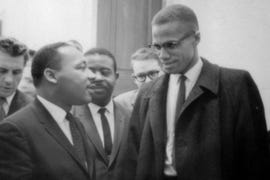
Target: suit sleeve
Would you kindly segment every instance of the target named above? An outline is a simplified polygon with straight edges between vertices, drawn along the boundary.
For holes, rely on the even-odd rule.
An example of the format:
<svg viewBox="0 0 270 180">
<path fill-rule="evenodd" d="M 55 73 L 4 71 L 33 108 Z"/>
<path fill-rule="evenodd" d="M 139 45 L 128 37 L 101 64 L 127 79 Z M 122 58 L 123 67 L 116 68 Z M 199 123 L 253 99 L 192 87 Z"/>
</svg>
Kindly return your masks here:
<svg viewBox="0 0 270 180">
<path fill-rule="evenodd" d="M 28 144 L 25 138 L 15 125 L 8 122 L 5 122 L 0 124 L 0 143 L 1 147 L 0 150 L 0 179 L 3 180 L 13 180 L 17 179 L 24 180 L 28 180 L 32 179 L 32 172 L 33 166 L 32 161 L 30 157 L 30 153 Z"/>
<path fill-rule="evenodd" d="M 236 160 L 240 176 L 245 179 L 269 179 L 269 152 L 267 138 L 266 120 L 265 119 L 263 104 L 257 87 L 255 83 L 251 77 L 249 73 L 246 73 L 241 83 L 241 89 L 239 90 L 238 97 L 234 98 L 239 99 L 236 129 L 236 139 L 235 143 L 237 155 Z"/>
</svg>

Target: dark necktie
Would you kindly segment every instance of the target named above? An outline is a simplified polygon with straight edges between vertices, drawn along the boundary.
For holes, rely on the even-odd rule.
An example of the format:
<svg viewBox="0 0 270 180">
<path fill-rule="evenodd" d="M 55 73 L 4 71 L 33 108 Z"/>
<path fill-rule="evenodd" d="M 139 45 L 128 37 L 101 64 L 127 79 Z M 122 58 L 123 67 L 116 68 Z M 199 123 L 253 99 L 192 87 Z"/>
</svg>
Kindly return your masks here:
<svg viewBox="0 0 270 180">
<path fill-rule="evenodd" d="M 185 75 L 181 75 L 179 78 L 180 83 L 180 87 L 179 89 L 177 101 L 176 108 L 176 113 L 180 111 L 185 101 L 186 88 L 185 83 L 186 77 Z"/>
<path fill-rule="evenodd" d="M 186 88 L 185 83 L 186 77 L 185 75 L 181 75 L 179 78 L 180 84 L 180 86 L 177 99 L 176 109 L 175 114 L 176 118 L 178 113 L 181 109 L 185 101 Z M 175 148 L 176 144 L 174 142 L 174 146 L 172 154 L 172 164 L 174 167 L 174 168 L 176 167 L 175 162 Z M 175 123 L 177 120 L 177 119 L 175 119 Z"/>
<path fill-rule="evenodd" d="M 84 146 L 82 137 L 77 126 L 75 122 L 76 121 L 72 114 L 68 112 L 66 116 L 66 118 L 69 122 L 71 134 L 72 135 L 73 145 L 75 151 L 81 161 L 86 163 L 86 159 Z"/>
<path fill-rule="evenodd" d="M 5 118 L 6 114 L 4 110 L 3 105 L 6 101 L 6 98 L 2 97 L 0 97 L 0 121 L 1 121 Z"/>
<path fill-rule="evenodd" d="M 104 141 L 104 147 L 106 155 L 109 156 L 111 154 L 112 146 L 112 138 L 110 129 L 107 117 L 105 115 L 106 108 L 100 108 L 98 112 L 99 113 L 100 113 L 101 120 L 102 122 L 103 131 Z"/>
</svg>

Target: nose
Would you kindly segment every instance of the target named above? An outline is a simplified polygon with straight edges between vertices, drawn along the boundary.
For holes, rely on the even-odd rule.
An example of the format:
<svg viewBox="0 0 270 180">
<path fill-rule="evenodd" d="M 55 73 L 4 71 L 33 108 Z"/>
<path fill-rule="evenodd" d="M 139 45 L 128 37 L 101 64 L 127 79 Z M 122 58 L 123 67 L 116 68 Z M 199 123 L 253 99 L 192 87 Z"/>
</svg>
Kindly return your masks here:
<svg viewBox="0 0 270 180">
<path fill-rule="evenodd" d="M 152 81 L 152 79 L 151 79 L 147 76 L 146 75 L 145 83 Z"/>
<path fill-rule="evenodd" d="M 170 56 L 166 49 L 162 47 L 160 50 L 159 54 L 159 58 L 163 60 L 165 60 L 169 58 Z"/>
<path fill-rule="evenodd" d="M 87 75 L 90 80 L 94 80 L 96 77 L 95 73 L 91 71 L 91 70 L 87 68 L 86 71 Z"/>
<path fill-rule="evenodd" d="M 14 80 L 14 78 L 12 72 L 7 72 L 9 73 L 6 73 L 4 77 L 4 81 L 9 84 L 13 82 Z"/>
</svg>

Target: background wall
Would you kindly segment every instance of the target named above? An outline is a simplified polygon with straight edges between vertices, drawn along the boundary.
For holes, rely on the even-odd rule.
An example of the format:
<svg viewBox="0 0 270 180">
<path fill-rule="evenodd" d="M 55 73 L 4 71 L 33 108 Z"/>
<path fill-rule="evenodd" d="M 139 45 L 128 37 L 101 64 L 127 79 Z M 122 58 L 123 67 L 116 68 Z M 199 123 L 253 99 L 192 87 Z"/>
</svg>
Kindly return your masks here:
<svg viewBox="0 0 270 180">
<path fill-rule="evenodd" d="M 96 0 L 0 0 L 0 20 L 2 20 L 2 35 L 7 36 L 12 36 L 26 43 L 30 48 L 37 49 L 45 44 L 60 41 L 66 41 L 71 39 L 75 39 L 82 43 L 84 49 L 88 49 L 88 48 L 96 45 L 96 9 L 97 4 Z"/>
<path fill-rule="evenodd" d="M 270 0 L 264 0 L 257 1 L 251 0 L 228 0 L 224 1 L 216 0 L 164 0 L 164 6 L 176 3 L 180 3 L 185 4 L 192 8 L 197 14 L 199 21 L 201 36 L 201 42 L 199 46 L 200 55 L 208 59 L 217 64 L 229 67 L 245 69 L 250 72 L 258 86 L 264 102 L 266 116 L 268 123 L 268 129 L 270 129 L 270 77 L 269 73 L 270 67 L 270 44 Z"/>
</svg>

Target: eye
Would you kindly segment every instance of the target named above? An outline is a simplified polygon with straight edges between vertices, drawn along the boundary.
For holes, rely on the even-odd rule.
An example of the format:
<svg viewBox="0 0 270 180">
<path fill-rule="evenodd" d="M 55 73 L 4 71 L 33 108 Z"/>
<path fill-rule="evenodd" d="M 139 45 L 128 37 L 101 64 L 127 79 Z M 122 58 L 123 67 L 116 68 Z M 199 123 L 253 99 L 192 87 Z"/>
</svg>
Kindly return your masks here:
<svg viewBox="0 0 270 180">
<path fill-rule="evenodd" d="M 85 62 L 78 64 L 76 67 L 76 69 L 85 70 L 87 67 L 86 63 Z"/>
<path fill-rule="evenodd" d="M 0 68 L 0 74 L 8 73 L 7 72 L 8 70 L 4 68 Z"/>
<path fill-rule="evenodd" d="M 163 46 L 168 49 L 172 49 L 177 48 L 175 47 L 179 44 L 177 42 L 173 41 L 169 42 L 164 43 L 164 45 Z"/>
<path fill-rule="evenodd" d="M 13 76 L 14 75 L 22 74 L 22 70 L 20 69 L 16 70 L 14 70 L 13 72 Z"/>
<path fill-rule="evenodd" d="M 102 69 L 101 72 L 102 75 L 107 76 L 111 74 L 111 70 L 109 69 Z"/>
<path fill-rule="evenodd" d="M 161 45 L 157 44 L 153 44 L 152 47 L 154 50 L 160 50 L 161 49 Z"/>
</svg>

